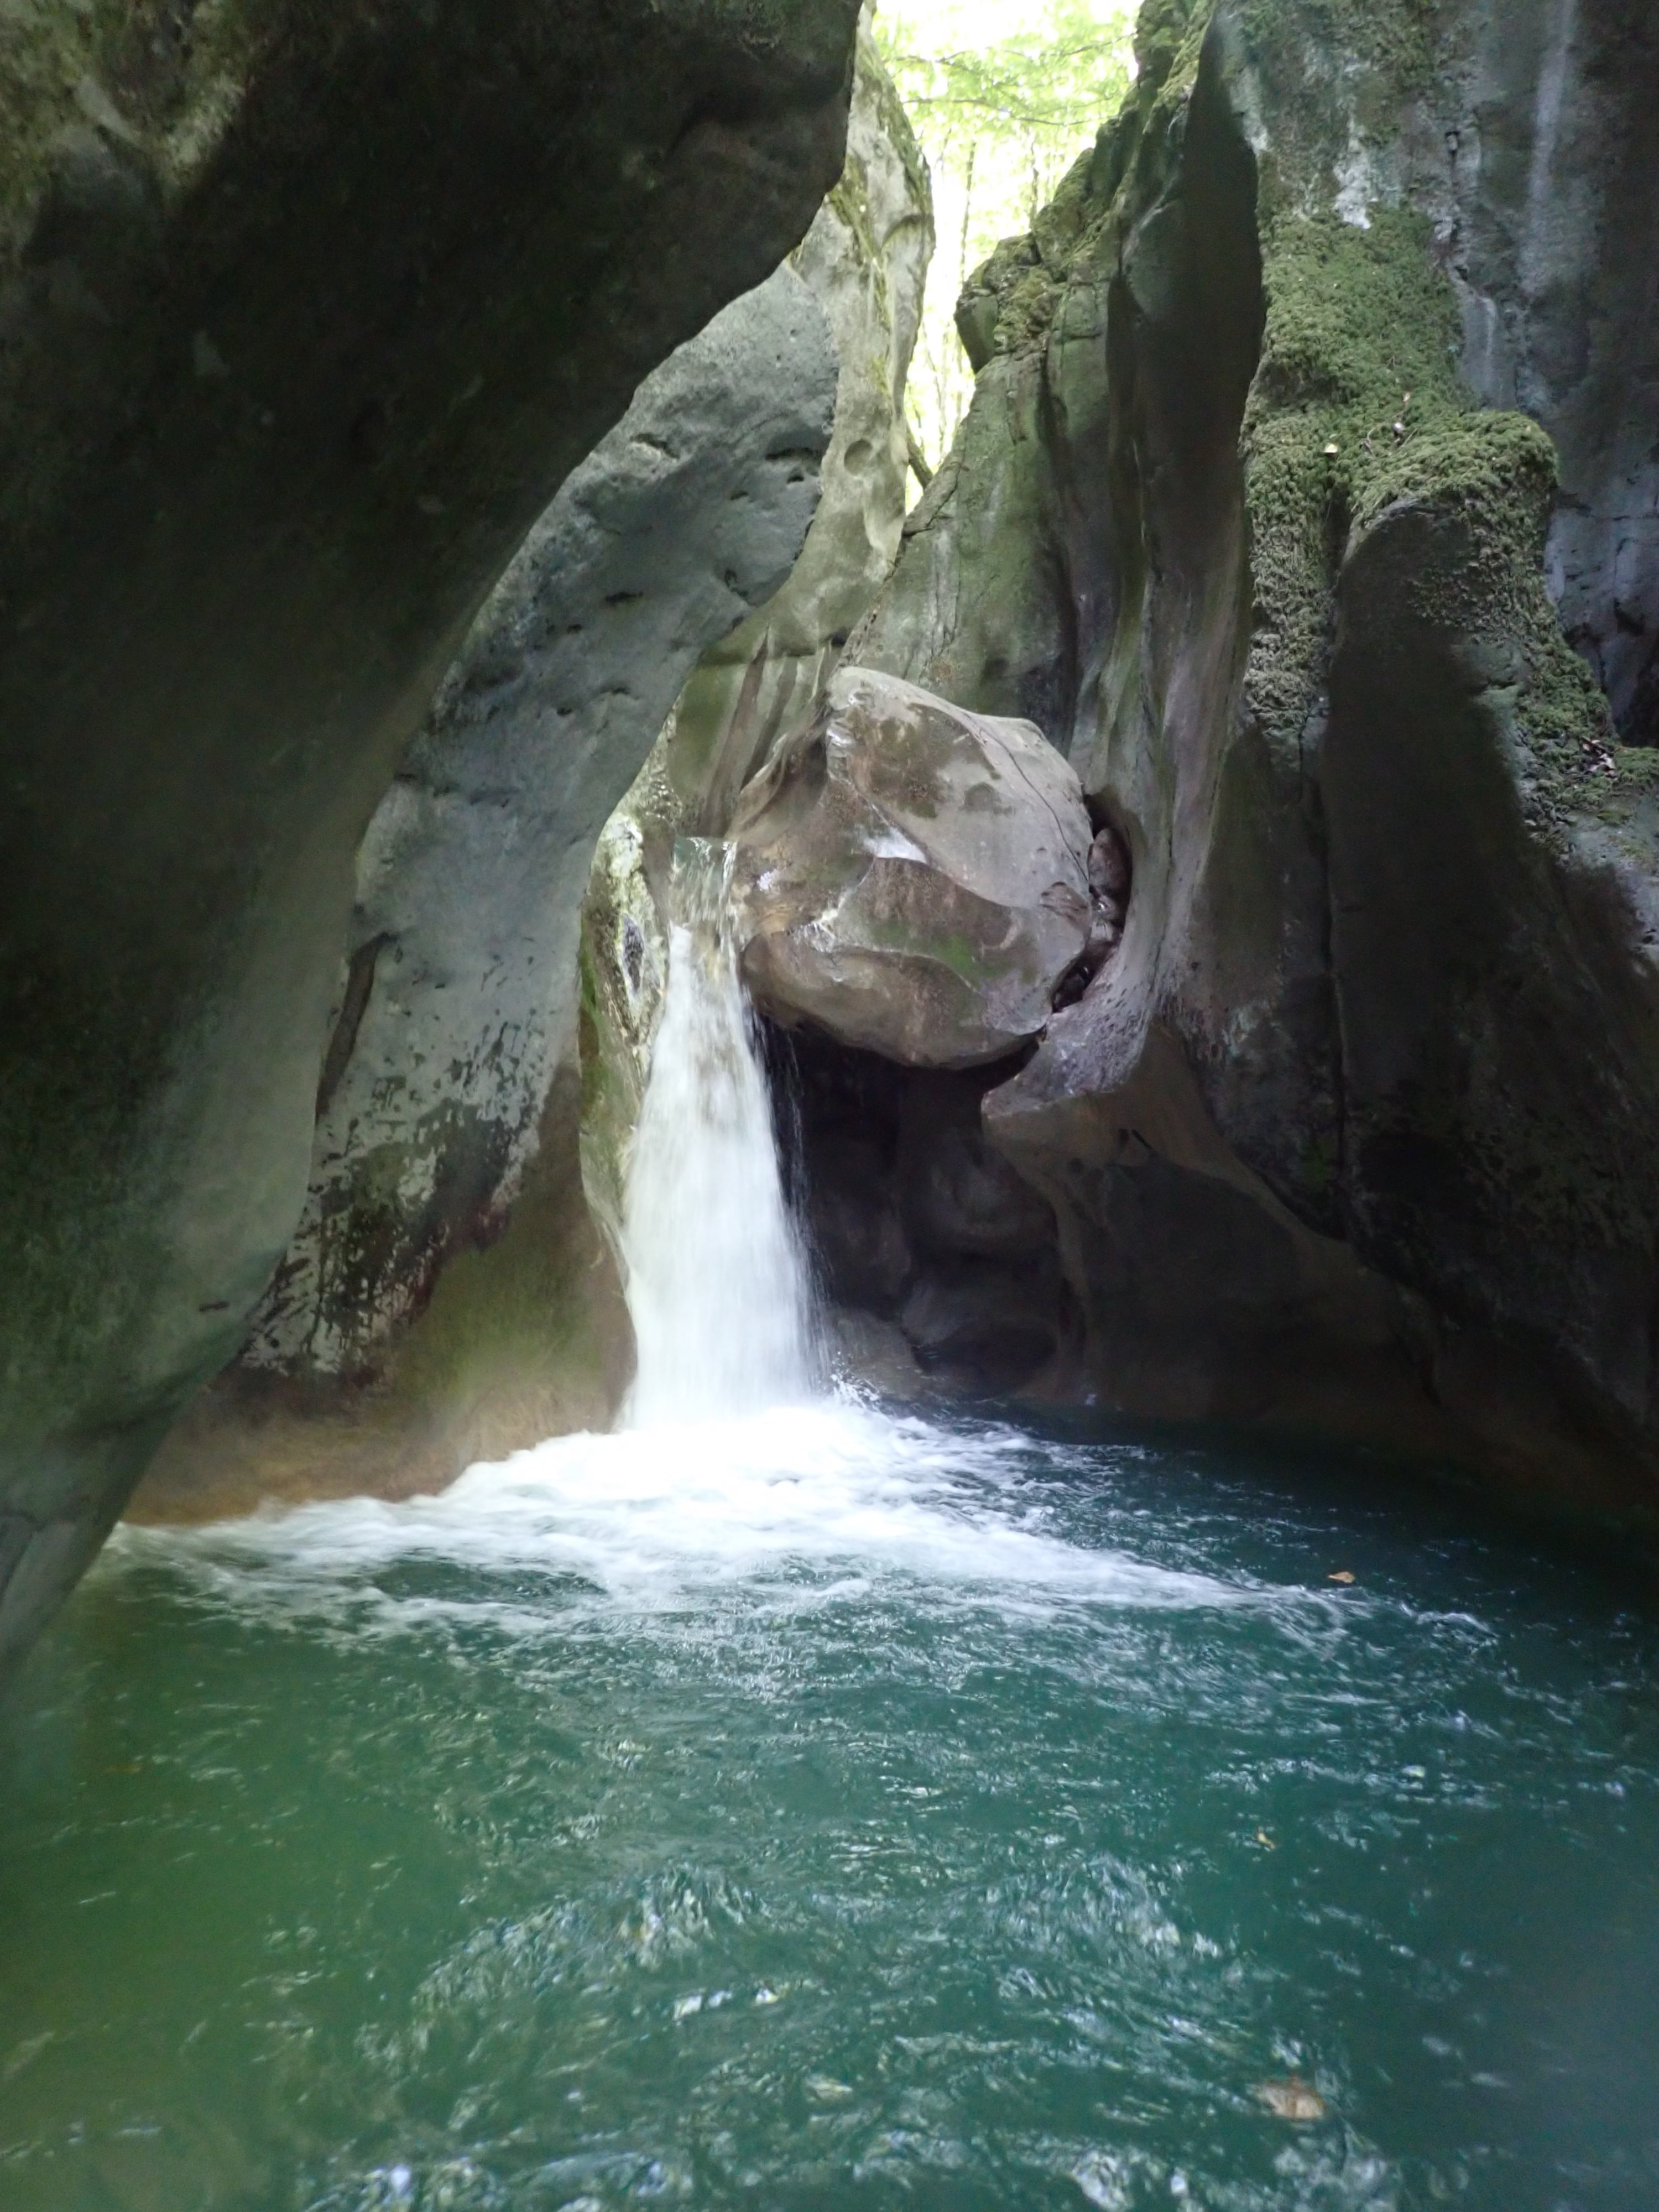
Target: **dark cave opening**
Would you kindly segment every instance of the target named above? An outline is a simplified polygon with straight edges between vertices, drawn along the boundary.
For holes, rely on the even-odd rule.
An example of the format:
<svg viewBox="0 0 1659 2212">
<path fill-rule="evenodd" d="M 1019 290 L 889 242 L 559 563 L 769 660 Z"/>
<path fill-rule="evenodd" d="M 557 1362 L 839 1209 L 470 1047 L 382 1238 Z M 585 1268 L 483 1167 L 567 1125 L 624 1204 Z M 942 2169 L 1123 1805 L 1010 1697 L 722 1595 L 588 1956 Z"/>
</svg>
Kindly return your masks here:
<svg viewBox="0 0 1659 2212">
<path fill-rule="evenodd" d="M 1019 1071 L 1028 1054 L 964 1071 L 909 1068 L 839 1042 L 806 1023 L 788 1030 L 760 1018 L 788 1195 L 809 1243 L 818 1291 L 830 1316 L 867 1316 L 899 1331 L 919 1368 L 945 1388 L 1000 1393 L 1032 1388 L 1075 1336 L 1076 1310 L 1061 1268 L 1053 1208 L 986 1139 L 980 1110 L 984 1094 Z"/>
</svg>

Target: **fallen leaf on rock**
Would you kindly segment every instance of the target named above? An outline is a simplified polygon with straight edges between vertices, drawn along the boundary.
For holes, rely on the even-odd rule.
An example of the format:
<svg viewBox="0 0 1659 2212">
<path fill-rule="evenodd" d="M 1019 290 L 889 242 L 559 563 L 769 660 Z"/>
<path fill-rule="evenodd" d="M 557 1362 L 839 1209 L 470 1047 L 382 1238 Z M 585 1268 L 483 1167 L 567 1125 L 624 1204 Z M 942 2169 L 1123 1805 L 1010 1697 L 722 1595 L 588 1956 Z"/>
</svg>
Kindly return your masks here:
<svg viewBox="0 0 1659 2212">
<path fill-rule="evenodd" d="M 809 2095 L 817 2101 L 825 2103 L 838 2102 L 849 2099 L 855 2094 L 851 2085 L 822 2075 L 814 2074 L 805 2077 L 805 2087 Z"/>
<path fill-rule="evenodd" d="M 1345 1569 L 1330 1573 L 1328 1577 L 1328 1580 L 1340 1584 L 1350 1585 L 1355 1583 L 1356 1577 L 1352 1571 Z"/>
<path fill-rule="evenodd" d="M 1296 2122 L 1310 2122 L 1325 2117 L 1328 2109 L 1325 2100 L 1313 2087 L 1295 2075 L 1283 2079 L 1267 2081 L 1255 2086 L 1255 2095 L 1277 2117 Z"/>
</svg>

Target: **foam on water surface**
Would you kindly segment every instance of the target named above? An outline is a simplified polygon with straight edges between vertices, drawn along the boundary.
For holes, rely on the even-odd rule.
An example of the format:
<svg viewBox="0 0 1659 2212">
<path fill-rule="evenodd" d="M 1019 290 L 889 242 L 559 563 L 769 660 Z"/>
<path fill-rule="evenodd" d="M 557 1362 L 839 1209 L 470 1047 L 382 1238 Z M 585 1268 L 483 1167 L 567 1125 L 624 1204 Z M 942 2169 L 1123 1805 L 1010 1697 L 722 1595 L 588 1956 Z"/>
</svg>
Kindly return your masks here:
<svg viewBox="0 0 1659 2212">
<path fill-rule="evenodd" d="M 860 1583 L 896 1579 L 958 1601 L 1074 1602 L 1163 1607 L 1227 1606 L 1264 1598 L 1259 1587 L 1078 1543 L 1060 1532 L 1053 1489 L 1033 1481 L 1031 1442 L 1013 1429 L 985 1424 L 937 1425 L 842 1398 L 800 1407 L 550 1440 L 501 1462 L 477 1464 L 442 1494 L 392 1504 L 362 1498 L 288 1509 L 195 1531 L 124 1528 L 115 1538 L 111 1563 L 170 1560 L 210 1580 L 228 1601 L 240 1577 L 246 1601 L 300 1606 L 410 1559 L 447 1559 L 494 1576 L 528 1572 L 563 1578 L 558 1606 L 641 1613 L 683 1608 L 706 1595 L 737 1589 L 797 1604 Z"/>
</svg>

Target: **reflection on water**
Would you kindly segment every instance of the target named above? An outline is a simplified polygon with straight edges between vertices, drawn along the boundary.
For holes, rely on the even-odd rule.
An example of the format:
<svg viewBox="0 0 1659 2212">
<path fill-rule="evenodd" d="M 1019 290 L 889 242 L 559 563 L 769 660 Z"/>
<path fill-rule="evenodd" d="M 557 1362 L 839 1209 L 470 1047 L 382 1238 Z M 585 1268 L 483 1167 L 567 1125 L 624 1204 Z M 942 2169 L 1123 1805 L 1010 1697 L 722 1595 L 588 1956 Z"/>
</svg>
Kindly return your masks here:
<svg viewBox="0 0 1659 2212">
<path fill-rule="evenodd" d="M 27 2212 L 119 2208 L 606 2208 L 657 2199 L 689 2205 L 1006 2207 L 1647 2207 L 1659 2202 L 1659 1943 L 1654 1639 L 1584 1577 L 1340 1484 L 1243 1469 L 1211 1450 L 1060 1441 L 988 1424 L 932 1425 L 847 1403 L 556 1443 L 469 1474 L 441 1500 L 321 1505 L 203 1532 L 123 1531 L 0 1717 L 0 2203 Z"/>
</svg>

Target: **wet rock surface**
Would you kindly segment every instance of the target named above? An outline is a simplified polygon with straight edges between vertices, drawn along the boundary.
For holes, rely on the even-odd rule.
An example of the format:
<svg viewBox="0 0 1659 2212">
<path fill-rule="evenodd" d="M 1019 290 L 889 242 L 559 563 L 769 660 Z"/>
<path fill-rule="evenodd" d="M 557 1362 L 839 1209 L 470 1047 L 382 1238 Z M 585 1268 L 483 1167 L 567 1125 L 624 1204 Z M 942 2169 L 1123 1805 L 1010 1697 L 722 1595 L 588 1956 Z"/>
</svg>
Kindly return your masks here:
<svg viewBox="0 0 1659 2212">
<path fill-rule="evenodd" d="M 1036 1256 L 1054 1244 L 1054 1227 L 1051 1208 L 985 1139 L 979 1108 L 984 1085 L 930 1072 L 918 1072 L 906 1081 L 900 1113 L 895 1163 L 907 1235 L 922 1255 L 978 1257 L 1013 1261 Z"/>
<path fill-rule="evenodd" d="M 1009 1065 L 959 1072 L 904 1068 L 805 1026 L 770 1032 L 775 1085 L 781 1103 L 781 1139 L 792 1162 L 795 1200 L 832 1315 L 836 1343 L 854 1376 L 908 1376 L 907 1386 L 984 1392 L 1044 1387 L 1074 1346 L 1078 1316 L 1059 1259 L 1056 1218 L 1049 1202 L 987 1141 L 981 1116 L 984 1095 L 1010 1073 Z"/>
</svg>

